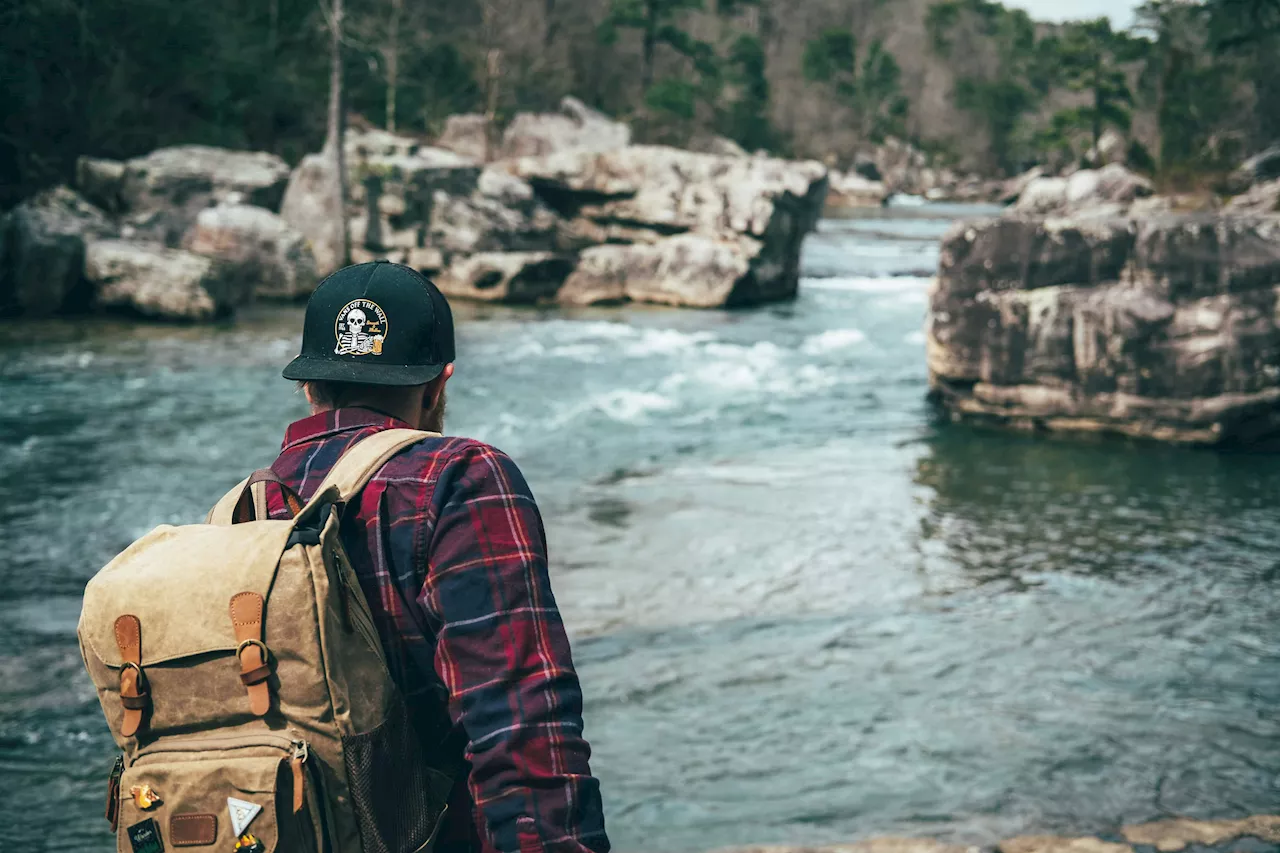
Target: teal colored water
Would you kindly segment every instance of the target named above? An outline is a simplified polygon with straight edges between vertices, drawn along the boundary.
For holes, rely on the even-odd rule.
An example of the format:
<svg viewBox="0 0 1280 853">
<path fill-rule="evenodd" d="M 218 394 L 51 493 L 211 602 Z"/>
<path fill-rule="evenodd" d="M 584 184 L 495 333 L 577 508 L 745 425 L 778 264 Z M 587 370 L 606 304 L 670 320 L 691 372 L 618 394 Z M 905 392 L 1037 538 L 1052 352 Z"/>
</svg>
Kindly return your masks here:
<svg viewBox="0 0 1280 853">
<path fill-rule="evenodd" d="M 824 223 L 806 247 L 806 280 L 797 303 L 732 313 L 637 308 L 577 312 L 460 308 L 460 363 L 450 394 L 450 431 L 495 442 L 524 466 L 547 519 L 558 596 L 573 634 L 611 833 L 618 850 L 676 853 L 744 843 L 841 841 L 883 833 L 926 834 L 983 843 L 1020 832 L 1096 832 L 1171 813 L 1228 817 L 1280 809 L 1280 456 L 1198 452 L 1116 442 L 1054 442 L 937 424 L 926 404 L 922 324 L 939 233 L 970 208 L 934 208 Z M 0 791 L 36 850 L 106 850 L 111 844 L 100 815 L 112 750 L 73 638 L 85 579 L 130 541 L 158 523 L 196 521 L 227 486 L 272 458 L 285 425 L 305 409 L 277 371 L 296 349 L 301 309 L 257 309 L 232 326 L 193 329 L 115 324 L 11 324 L 0 328 Z"/>
</svg>

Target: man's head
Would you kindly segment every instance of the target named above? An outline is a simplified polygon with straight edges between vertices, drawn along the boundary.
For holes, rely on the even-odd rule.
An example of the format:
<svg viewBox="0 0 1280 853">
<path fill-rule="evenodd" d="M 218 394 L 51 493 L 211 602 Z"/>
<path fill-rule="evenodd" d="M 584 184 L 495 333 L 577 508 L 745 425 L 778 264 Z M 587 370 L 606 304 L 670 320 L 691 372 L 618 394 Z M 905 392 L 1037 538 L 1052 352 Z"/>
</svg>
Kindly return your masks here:
<svg viewBox="0 0 1280 853">
<path fill-rule="evenodd" d="M 381 261 L 342 268 L 321 282 L 308 302 L 301 353 L 282 371 L 285 378 L 298 380 L 315 412 L 350 406 L 370 407 L 402 419 L 415 427 L 442 431 L 446 397 L 445 386 L 453 372 L 454 338 L 452 314 L 445 298 L 434 284 L 409 267 Z"/>
</svg>

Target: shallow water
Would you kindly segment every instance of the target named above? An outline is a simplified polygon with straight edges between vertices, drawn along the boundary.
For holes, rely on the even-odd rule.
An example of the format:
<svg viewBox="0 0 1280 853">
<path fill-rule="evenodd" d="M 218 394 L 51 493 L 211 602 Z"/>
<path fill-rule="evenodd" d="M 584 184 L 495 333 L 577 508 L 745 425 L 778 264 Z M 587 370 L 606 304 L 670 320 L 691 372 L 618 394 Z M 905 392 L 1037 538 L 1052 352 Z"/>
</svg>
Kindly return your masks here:
<svg viewBox="0 0 1280 853">
<path fill-rule="evenodd" d="M 501 445 L 526 469 L 547 518 L 558 596 L 573 634 L 611 836 L 620 851 L 692 851 L 739 843 L 841 841 L 879 833 L 928 834 L 981 843 L 1019 832 L 1098 832 L 1169 813 L 1231 817 L 1280 807 L 1280 457 L 1188 451 L 1121 443 L 1055 442 L 937 425 L 925 403 L 922 322 L 939 233 L 971 209 L 935 207 L 825 223 L 807 245 L 802 297 L 794 304 L 733 313 L 637 309 L 572 312 L 460 307 L 459 375 L 451 385 L 450 429 Z M 0 787 L 36 850 L 108 849 L 100 808 L 112 751 L 73 639 L 83 582 L 116 551 L 157 523 L 195 521 L 224 489 L 273 457 L 284 425 L 304 409 L 277 371 L 295 349 L 300 309 L 269 309 L 221 329 L 39 324 L 0 328 L 0 728 Z"/>
</svg>

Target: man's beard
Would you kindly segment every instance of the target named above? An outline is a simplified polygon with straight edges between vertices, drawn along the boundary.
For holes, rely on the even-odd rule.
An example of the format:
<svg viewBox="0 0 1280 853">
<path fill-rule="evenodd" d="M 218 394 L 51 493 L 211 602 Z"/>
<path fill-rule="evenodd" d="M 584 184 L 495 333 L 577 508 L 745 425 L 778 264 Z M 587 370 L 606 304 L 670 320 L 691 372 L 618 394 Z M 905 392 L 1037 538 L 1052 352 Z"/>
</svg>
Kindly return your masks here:
<svg viewBox="0 0 1280 853">
<path fill-rule="evenodd" d="M 442 388 L 435 404 L 423 414 L 421 421 L 421 429 L 443 434 L 447 403 L 446 389 Z"/>
</svg>

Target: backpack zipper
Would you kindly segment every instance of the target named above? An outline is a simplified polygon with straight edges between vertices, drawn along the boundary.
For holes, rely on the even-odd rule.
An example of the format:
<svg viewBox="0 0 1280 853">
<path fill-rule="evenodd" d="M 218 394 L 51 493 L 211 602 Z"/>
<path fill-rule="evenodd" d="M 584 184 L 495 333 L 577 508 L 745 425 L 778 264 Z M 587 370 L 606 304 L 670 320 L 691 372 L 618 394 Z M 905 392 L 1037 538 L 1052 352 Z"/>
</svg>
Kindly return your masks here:
<svg viewBox="0 0 1280 853">
<path fill-rule="evenodd" d="M 186 738 L 170 743 L 158 743 L 136 754 L 129 764 L 130 768 L 143 759 L 153 756 L 180 753 L 199 752 L 212 749 L 221 750 L 260 747 L 276 748 L 288 754 L 292 757 L 301 754 L 304 760 L 309 754 L 309 748 L 305 741 L 283 735 L 262 734 L 250 736 L 236 735 Z"/>
</svg>

